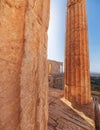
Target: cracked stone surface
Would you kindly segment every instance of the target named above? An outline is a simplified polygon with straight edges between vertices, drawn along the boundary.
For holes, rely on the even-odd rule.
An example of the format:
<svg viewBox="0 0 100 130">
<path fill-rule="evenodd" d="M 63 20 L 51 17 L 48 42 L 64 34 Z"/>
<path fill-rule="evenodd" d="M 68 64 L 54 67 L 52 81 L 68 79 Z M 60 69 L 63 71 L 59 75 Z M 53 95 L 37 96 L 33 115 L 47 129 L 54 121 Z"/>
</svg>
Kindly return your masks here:
<svg viewBox="0 0 100 130">
<path fill-rule="evenodd" d="M 64 94 L 63 90 L 61 90 L 50 88 L 49 93 L 49 115 L 48 130 L 95 130 L 94 123 L 94 119 L 93 104 L 86 105 L 80 106 L 81 105 L 72 106 L 71 103 L 67 101 L 67 100 L 63 98 L 63 94 Z"/>
</svg>

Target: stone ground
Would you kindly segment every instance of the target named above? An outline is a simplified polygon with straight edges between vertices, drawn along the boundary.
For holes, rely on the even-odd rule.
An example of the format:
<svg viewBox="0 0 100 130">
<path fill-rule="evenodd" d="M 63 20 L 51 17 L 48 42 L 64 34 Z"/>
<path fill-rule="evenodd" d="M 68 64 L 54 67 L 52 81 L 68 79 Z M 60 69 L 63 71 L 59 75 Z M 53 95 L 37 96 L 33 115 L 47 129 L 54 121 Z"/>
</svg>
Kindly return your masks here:
<svg viewBox="0 0 100 130">
<path fill-rule="evenodd" d="M 93 109 L 92 110 L 93 106 L 92 104 L 86 105 L 80 107 L 79 105 L 73 107 L 70 102 L 69 102 L 63 98 L 63 91 L 61 90 L 50 88 L 49 93 L 49 119 L 48 126 L 49 126 L 48 130 L 95 130 L 93 118 L 94 118 Z"/>
</svg>

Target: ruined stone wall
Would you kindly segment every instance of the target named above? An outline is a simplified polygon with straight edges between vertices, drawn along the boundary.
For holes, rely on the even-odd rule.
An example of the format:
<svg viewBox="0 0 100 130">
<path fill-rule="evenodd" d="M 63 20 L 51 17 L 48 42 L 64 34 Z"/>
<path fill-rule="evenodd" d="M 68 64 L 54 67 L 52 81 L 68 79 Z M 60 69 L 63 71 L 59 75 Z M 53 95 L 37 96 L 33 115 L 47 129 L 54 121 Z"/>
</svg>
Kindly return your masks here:
<svg viewBox="0 0 100 130">
<path fill-rule="evenodd" d="M 52 60 L 48 60 L 48 73 L 51 74 L 56 74 L 63 73 L 63 62 L 56 61 Z M 49 73 L 49 70 L 49 64 L 51 64 L 51 69 Z M 62 65 L 62 71 L 61 73 L 61 68 L 60 68 Z"/>
<path fill-rule="evenodd" d="M 64 87 L 64 73 L 60 73 L 58 74 L 51 74 L 48 76 L 49 86 L 50 87 L 54 88 L 63 89 Z"/>
<path fill-rule="evenodd" d="M 0 130 L 47 130 L 48 109 L 47 104 L 48 79 L 47 70 L 47 34 L 49 18 L 49 4 L 50 6 L 49 0 L 13 0 L 1 0 L 0 3 Z"/>
</svg>

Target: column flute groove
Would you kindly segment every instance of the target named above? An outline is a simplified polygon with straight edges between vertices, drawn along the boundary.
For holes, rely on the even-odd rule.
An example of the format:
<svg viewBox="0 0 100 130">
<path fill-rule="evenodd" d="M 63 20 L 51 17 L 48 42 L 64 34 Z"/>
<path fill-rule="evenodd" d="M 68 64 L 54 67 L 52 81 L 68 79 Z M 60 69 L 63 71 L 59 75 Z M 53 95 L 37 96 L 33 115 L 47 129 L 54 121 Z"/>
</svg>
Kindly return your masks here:
<svg viewBox="0 0 100 130">
<path fill-rule="evenodd" d="M 65 56 L 65 77 L 65 98 L 74 103 L 82 104 L 86 104 L 91 102 L 91 97 L 90 92 L 91 94 L 90 85 L 90 79 L 89 64 L 88 45 L 88 40 L 86 16 L 86 0 L 69 0 L 67 4 L 67 36 L 66 41 Z M 66 90 L 67 88 L 67 92 Z"/>
</svg>

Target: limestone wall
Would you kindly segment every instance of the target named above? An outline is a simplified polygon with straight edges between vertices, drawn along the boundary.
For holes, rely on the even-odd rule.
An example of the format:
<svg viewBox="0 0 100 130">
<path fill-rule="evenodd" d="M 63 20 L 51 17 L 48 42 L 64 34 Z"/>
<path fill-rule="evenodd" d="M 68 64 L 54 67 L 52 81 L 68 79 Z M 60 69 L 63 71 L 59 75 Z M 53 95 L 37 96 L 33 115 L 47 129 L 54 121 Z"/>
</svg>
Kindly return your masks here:
<svg viewBox="0 0 100 130">
<path fill-rule="evenodd" d="M 50 6 L 49 0 L 13 0 L 1 0 L 0 3 L 0 130 L 47 130 L 47 121 L 48 117 L 47 113 L 47 92 L 48 88 L 47 63 L 47 35 L 49 16 L 49 4 Z"/>
</svg>

